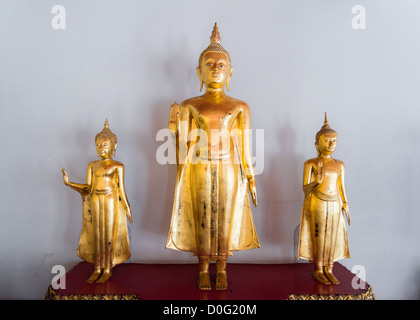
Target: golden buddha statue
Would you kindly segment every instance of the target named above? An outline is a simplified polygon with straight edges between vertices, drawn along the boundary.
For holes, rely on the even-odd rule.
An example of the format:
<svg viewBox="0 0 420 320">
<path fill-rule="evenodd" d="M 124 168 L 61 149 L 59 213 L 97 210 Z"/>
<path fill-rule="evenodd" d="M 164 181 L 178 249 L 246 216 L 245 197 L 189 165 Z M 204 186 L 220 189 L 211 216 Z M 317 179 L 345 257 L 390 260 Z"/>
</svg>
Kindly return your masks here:
<svg viewBox="0 0 420 320">
<path fill-rule="evenodd" d="M 181 105 L 173 104 L 170 111 L 169 128 L 176 138 L 178 167 L 172 216 L 166 247 L 177 250 L 193 252 L 198 257 L 199 265 L 198 288 L 202 290 L 211 290 L 209 270 L 210 261 L 216 261 L 216 290 L 225 290 L 228 286 L 226 270 L 228 256 L 234 251 L 250 249 L 260 247 L 252 216 L 248 190 L 249 188 L 254 205 L 257 205 L 256 183 L 250 148 L 250 107 L 244 102 L 227 96 L 224 91 L 224 86 L 228 91 L 232 72 L 230 54 L 221 46 L 217 23 L 210 38 L 211 43 L 200 55 L 197 71 L 201 86 L 200 92 L 204 85 L 206 90 L 203 95 L 185 100 Z"/>
<path fill-rule="evenodd" d="M 303 182 L 303 189 L 305 196 L 301 218 L 299 242 L 298 257 L 312 261 L 314 265 L 313 278 L 324 284 L 340 284 L 339 280 L 333 275 L 333 262 L 345 258 L 350 258 L 345 221 L 343 211 L 350 226 L 349 208 L 344 183 L 345 170 L 343 162 L 332 158 L 332 154 L 335 149 L 337 141 L 337 133 L 329 126 L 326 113 L 325 120 L 321 129 L 316 135 L 316 146 L 318 157 L 306 161 L 304 165 Z"/>
<path fill-rule="evenodd" d="M 94 137 L 99 160 L 88 163 L 86 184 L 71 183 L 64 168 L 62 169 L 64 184 L 77 191 L 81 194 L 83 206 L 83 219 L 82 230 L 78 248 L 78 256 L 84 260 L 94 264 L 94 272 L 86 281 L 90 283 L 104 283 L 112 276 L 111 268 L 125 261 L 131 256 L 127 226 L 127 217 L 132 222 L 131 210 L 126 195 L 124 184 L 124 165 L 111 158 L 115 153 L 118 138 L 112 133 L 106 120 L 104 129 Z"/>
</svg>

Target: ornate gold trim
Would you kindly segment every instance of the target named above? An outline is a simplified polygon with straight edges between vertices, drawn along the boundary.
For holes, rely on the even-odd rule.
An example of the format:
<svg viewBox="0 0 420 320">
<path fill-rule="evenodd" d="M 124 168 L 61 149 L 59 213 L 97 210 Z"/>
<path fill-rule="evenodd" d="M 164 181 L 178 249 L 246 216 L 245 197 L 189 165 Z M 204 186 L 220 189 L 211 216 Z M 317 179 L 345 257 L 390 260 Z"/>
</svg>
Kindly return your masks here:
<svg viewBox="0 0 420 320">
<path fill-rule="evenodd" d="M 122 294 L 100 295 L 101 294 L 93 295 L 60 295 L 50 286 L 49 286 L 44 300 L 139 300 L 135 294 Z M 289 300 L 376 300 L 372 289 L 370 286 L 361 294 L 337 295 L 327 295 L 305 294 L 293 294 L 289 295 Z"/>
<path fill-rule="evenodd" d="M 102 295 L 104 294 L 86 295 L 81 294 L 75 295 L 63 295 L 57 294 L 56 290 L 55 290 L 50 286 L 49 285 L 45 298 L 45 300 L 139 300 L 137 296 L 134 294 L 108 294 Z"/>
<path fill-rule="evenodd" d="M 375 297 L 372 289 L 370 286 L 361 294 L 356 294 L 332 295 L 328 295 L 306 294 L 293 294 L 289 296 L 289 300 L 375 300 Z"/>
</svg>

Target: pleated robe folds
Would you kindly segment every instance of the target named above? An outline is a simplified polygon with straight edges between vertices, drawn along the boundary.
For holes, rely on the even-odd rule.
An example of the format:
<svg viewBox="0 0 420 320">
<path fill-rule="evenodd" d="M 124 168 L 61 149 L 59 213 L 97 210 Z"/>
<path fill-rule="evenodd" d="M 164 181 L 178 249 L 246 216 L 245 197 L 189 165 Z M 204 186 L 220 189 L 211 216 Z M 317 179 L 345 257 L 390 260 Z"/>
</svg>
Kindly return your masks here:
<svg viewBox="0 0 420 320">
<path fill-rule="evenodd" d="M 112 267 L 127 260 L 131 255 L 130 250 L 126 211 L 118 195 L 118 190 L 113 190 L 114 204 L 114 219 L 113 223 L 114 227 L 112 231 L 113 239 L 112 244 Z M 95 230 L 93 215 L 97 215 L 101 219 L 100 214 L 93 211 L 93 198 L 91 194 L 82 194 L 83 210 L 83 218 L 82 229 L 77 253 L 80 258 L 90 263 L 94 263 L 96 247 L 95 244 L 95 234 L 97 230 Z"/>
<path fill-rule="evenodd" d="M 336 200 L 329 201 L 323 200 L 316 196 L 314 192 L 310 192 L 305 198 L 302 210 L 301 218 L 299 239 L 298 258 L 302 258 L 314 262 L 320 263 L 324 265 L 333 264 L 335 261 L 350 257 L 345 220 L 342 211 L 342 203 L 338 195 Z M 311 208 L 312 206 L 317 207 L 324 207 L 320 212 L 314 212 Z"/>
<path fill-rule="evenodd" d="M 166 248 L 191 252 L 198 256 L 200 248 L 199 241 L 200 226 L 198 225 L 199 217 L 197 217 L 197 212 L 194 208 L 194 185 L 191 178 L 195 169 L 195 165 L 188 161 L 183 166 L 178 165 L 172 214 L 169 231 L 166 244 Z M 251 211 L 248 187 L 248 183 L 240 153 L 237 148 L 240 137 L 232 137 L 234 145 L 234 149 L 233 154 L 236 165 L 237 189 L 234 201 L 234 207 L 230 221 L 229 254 L 235 251 L 251 249 L 260 247 Z M 174 133 L 176 141 L 178 136 L 177 132 L 179 123 L 176 119 L 175 111 L 171 109 L 171 113 L 169 127 Z M 211 260 L 216 260 L 218 255 L 217 249 L 213 245 L 210 250 L 210 256 Z M 189 125 L 188 132 L 193 129 L 197 128 L 195 121 L 191 121 Z M 211 194 L 205 201 L 207 203 L 212 203 Z M 213 238 L 217 233 L 213 232 L 209 232 Z M 216 243 L 217 239 L 211 239 L 211 243 Z M 179 146 L 177 140 L 177 152 Z"/>
</svg>

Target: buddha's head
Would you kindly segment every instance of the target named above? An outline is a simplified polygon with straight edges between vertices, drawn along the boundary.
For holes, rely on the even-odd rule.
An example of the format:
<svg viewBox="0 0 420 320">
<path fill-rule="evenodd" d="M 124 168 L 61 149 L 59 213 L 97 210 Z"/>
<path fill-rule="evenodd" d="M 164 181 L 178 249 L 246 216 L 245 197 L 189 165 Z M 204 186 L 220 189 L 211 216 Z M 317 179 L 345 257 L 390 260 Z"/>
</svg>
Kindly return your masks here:
<svg viewBox="0 0 420 320">
<path fill-rule="evenodd" d="M 233 69 L 231 66 L 231 61 L 229 53 L 221 46 L 220 42 L 221 42 L 216 22 L 210 38 L 211 44 L 200 54 L 197 71 L 201 84 L 200 92 L 202 90 L 203 84 L 208 88 L 218 89 L 223 88 L 226 84 L 226 89 L 229 90 L 229 84 Z"/>
<path fill-rule="evenodd" d="M 335 149 L 337 141 L 337 132 L 334 130 L 329 126 L 326 113 L 325 112 L 325 117 L 324 124 L 321 128 L 316 135 L 316 137 L 315 146 L 317 150 L 318 156 L 323 155 L 329 155 L 333 153 Z"/>
<path fill-rule="evenodd" d="M 117 138 L 115 134 L 109 129 L 109 125 L 107 120 L 106 120 L 102 131 L 96 135 L 95 140 L 96 147 L 99 158 L 106 159 L 110 158 L 115 155 L 115 151 L 117 146 Z"/>
</svg>

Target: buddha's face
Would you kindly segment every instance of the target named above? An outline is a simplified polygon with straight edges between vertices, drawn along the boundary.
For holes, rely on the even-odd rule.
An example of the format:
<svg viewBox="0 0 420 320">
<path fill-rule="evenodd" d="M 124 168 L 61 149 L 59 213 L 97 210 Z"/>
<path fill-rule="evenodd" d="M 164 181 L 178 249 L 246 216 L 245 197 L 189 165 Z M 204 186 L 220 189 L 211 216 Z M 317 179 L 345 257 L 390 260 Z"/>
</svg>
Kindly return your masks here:
<svg viewBox="0 0 420 320">
<path fill-rule="evenodd" d="M 101 159 L 106 159 L 111 158 L 115 150 L 115 147 L 111 141 L 107 138 L 97 138 L 95 142 L 98 155 Z"/>
<path fill-rule="evenodd" d="M 320 154 L 321 155 L 325 155 L 332 154 L 334 151 L 336 147 L 337 139 L 337 134 L 333 133 L 325 133 L 320 136 L 317 143 L 316 144 L 317 149 Z"/>
<path fill-rule="evenodd" d="M 200 79 L 205 85 L 208 88 L 212 88 L 216 89 L 223 88 L 227 84 L 230 79 L 232 73 L 232 69 L 229 64 L 228 58 L 224 53 L 220 52 L 209 52 L 204 55 L 202 60 L 200 68 L 197 68 L 198 75 Z"/>
</svg>

